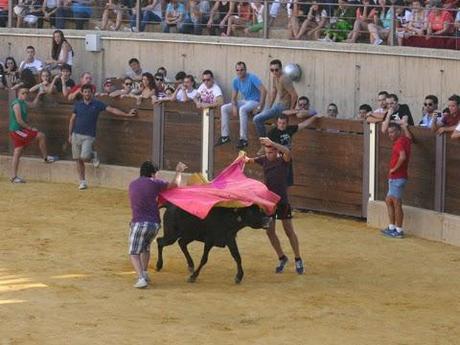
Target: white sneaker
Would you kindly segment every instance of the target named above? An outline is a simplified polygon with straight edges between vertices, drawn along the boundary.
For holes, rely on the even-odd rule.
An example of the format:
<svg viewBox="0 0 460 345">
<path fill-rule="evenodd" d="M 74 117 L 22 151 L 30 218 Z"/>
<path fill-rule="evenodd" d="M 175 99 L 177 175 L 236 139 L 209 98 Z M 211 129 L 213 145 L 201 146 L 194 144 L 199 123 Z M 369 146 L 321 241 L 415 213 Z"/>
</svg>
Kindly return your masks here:
<svg viewBox="0 0 460 345">
<path fill-rule="evenodd" d="M 134 286 L 136 288 L 144 288 L 148 286 L 148 282 L 143 278 L 139 278 Z"/>
<path fill-rule="evenodd" d="M 45 163 L 53 163 L 57 161 L 58 159 L 59 161 L 59 157 L 57 156 L 52 156 L 48 155 L 45 159 Z"/>
<path fill-rule="evenodd" d="M 100 165 L 100 160 L 98 159 L 98 155 L 96 151 L 92 151 L 93 157 L 91 161 L 93 166 L 95 167 L 93 168 L 98 168 Z"/>
<path fill-rule="evenodd" d="M 27 182 L 22 178 L 18 176 L 16 176 L 10 179 L 11 184 L 12 183 L 17 184 L 22 184 Z"/>
<path fill-rule="evenodd" d="M 88 188 L 88 185 L 86 180 L 82 180 L 82 182 L 81 180 L 78 188 L 80 189 L 78 190 L 84 190 Z"/>
<path fill-rule="evenodd" d="M 377 39 L 374 43 L 374 45 L 381 45 L 383 42 L 383 40 L 379 38 L 380 39 Z"/>
<path fill-rule="evenodd" d="M 147 271 L 144 271 L 143 273 L 143 277 L 149 284 L 151 281 L 151 280 L 149 275 Z"/>
</svg>

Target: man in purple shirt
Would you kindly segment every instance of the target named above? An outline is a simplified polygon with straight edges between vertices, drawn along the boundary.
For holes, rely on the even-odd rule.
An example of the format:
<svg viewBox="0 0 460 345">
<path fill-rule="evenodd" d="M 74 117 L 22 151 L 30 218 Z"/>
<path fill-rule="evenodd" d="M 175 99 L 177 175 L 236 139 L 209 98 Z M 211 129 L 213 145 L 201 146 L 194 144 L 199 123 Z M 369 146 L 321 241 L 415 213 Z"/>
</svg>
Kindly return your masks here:
<svg viewBox="0 0 460 345">
<path fill-rule="evenodd" d="M 140 168 L 140 177 L 130 183 L 129 188 L 129 195 L 132 212 L 132 218 L 130 223 L 129 250 L 130 259 L 138 276 L 138 279 L 134 287 L 139 288 L 143 288 L 147 287 L 150 280 L 147 271 L 150 258 L 150 247 L 151 243 L 156 236 L 159 230 L 161 222 L 157 202 L 158 196 L 162 191 L 179 186 L 181 179 L 181 173 L 186 169 L 186 165 L 180 162 L 176 165 L 176 174 L 173 180 L 169 183 L 165 181 L 158 179 L 156 175 L 159 169 L 149 161 L 145 161 Z"/>
</svg>

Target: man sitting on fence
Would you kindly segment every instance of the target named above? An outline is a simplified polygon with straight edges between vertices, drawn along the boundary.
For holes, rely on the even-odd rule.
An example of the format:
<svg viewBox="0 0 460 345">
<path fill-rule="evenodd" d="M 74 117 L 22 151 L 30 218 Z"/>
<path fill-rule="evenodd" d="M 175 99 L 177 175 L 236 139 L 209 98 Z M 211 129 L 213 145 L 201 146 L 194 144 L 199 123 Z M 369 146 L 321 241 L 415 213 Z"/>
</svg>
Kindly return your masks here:
<svg viewBox="0 0 460 345">
<path fill-rule="evenodd" d="M 9 133 L 14 146 L 12 165 L 12 176 L 10 180 L 13 183 L 25 183 L 24 179 L 18 176 L 18 171 L 20 159 L 23 153 L 25 148 L 29 145 L 36 139 L 38 143 L 42 157 L 46 163 L 52 163 L 58 158 L 48 155 L 47 151 L 46 138 L 44 134 L 31 126 L 28 122 L 28 114 L 27 110 L 28 106 L 35 107 L 38 103 L 39 98 L 44 92 L 40 91 L 36 96 L 33 102 L 30 103 L 26 101 L 29 90 L 26 88 L 20 88 L 18 92 L 18 97 L 11 103 L 9 111 Z"/>
<path fill-rule="evenodd" d="M 284 110 L 282 113 L 289 116 L 294 115 L 298 118 L 308 118 L 317 114 L 317 111 L 313 108 L 312 108 L 310 104 L 310 100 L 306 96 L 302 96 L 298 98 L 297 102 L 297 106 L 295 109 L 291 110 Z"/>
<path fill-rule="evenodd" d="M 223 94 L 220 87 L 215 83 L 212 71 L 208 70 L 205 70 L 202 75 L 202 83 L 198 89 L 198 98 L 195 99 L 196 107 L 200 109 L 209 108 L 213 108 L 221 106 L 223 103 Z"/>
<path fill-rule="evenodd" d="M 239 114 L 240 124 L 240 139 L 237 148 L 242 149 L 248 146 L 248 117 L 251 112 L 259 113 L 264 108 L 267 91 L 263 84 L 257 76 L 251 73 L 247 73 L 246 64 L 241 61 L 236 63 L 235 68 L 237 77 L 233 79 L 232 86 L 232 90 L 231 103 L 226 104 L 221 107 L 221 136 L 215 145 L 218 146 L 230 142 L 230 130 L 229 126 L 231 113 L 236 118 Z M 238 100 L 238 93 L 240 93 L 244 99 Z"/>
<path fill-rule="evenodd" d="M 83 99 L 82 101 L 77 101 L 74 106 L 74 110 L 69 123 L 69 135 L 68 140 L 72 145 L 72 153 L 73 159 L 75 159 L 80 182 L 79 189 L 82 190 L 89 188 L 85 176 L 85 162 L 90 161 L 93 157 L 93 164 L 96 168 L 99 164 L 97 156 L 93 150 L 93 144 L 95 140 L 97 122 L 100 112 L 107 111 L 115 115 L 129 117 L 136 116 L 136 110 L 132 109 L 127 113 L 111 106 L 108 106 L 102 102 L 93 98 L 94 93 L 92 85 L 86 84 L 81 87 L 81 91 Z"/>
<path fill-rule="evenodd" d="M 411 151 L 411 140 L 408 134 L 407 122 L 403 121 L 401 126 L 394 122 L 389 123 L 388 128 L 388 134 L 390 139 L 393 143 L 388 180 L 388 193 L 385 201 L 387 206 L 389 221 L 388 227 L 381 232 L 386 236 L 400 239 L 404 237 L 404 232 L 402 227 L 404 214 L 403 215 L 402 200 L 404 190 L 408 177 L 408 167 Z M 406 135 L 401 135 L 403 130 Z"/>
</svg>

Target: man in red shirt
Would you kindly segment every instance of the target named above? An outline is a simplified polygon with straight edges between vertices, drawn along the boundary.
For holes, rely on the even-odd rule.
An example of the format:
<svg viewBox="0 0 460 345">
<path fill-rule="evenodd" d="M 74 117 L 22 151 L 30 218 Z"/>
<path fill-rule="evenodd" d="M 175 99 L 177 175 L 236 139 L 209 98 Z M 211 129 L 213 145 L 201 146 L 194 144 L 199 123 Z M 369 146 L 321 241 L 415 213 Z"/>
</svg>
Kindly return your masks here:
<svg viewBox="0 0 460 345">
<path fill-rule="evenodd" d="M 390 139 L 393 143 L 391 158 L 390 163 L 389 177 L 388 181 L 389 187 L 388 193 L 385 201 L 386 201 L 389 219 L 389 226 L 381 232 L 386 236 L 394 238 L 404 238 L 404 233 L 402 228 L 403 220 L 402 197 L 408 177 L 408 166 L 411 150 L 411 142 L 410 135 L 407 135 L 407 123 L 403 123 L 405 135 L 402 132 L 401 125 L 394 123 L 390 123 L 388 129 L 388 134 Z"/>
<path fill-rule="evenodd" d="M 68 100 L 70 101 L 74 101 L 74 100 L 78 101 L 82 99 L 82 94 L 81 89 L 83 85 L 87 85 L 87 84 L 91 85 L 93 94 L 97 93 L 96 92 L 96 86 L 92 84 L 92 76 L 90 72 L 85 72 L 81 74 L 80 79 L 80 83 L 71 88 L 71 89 L 68 95 Z"/>
</svg>

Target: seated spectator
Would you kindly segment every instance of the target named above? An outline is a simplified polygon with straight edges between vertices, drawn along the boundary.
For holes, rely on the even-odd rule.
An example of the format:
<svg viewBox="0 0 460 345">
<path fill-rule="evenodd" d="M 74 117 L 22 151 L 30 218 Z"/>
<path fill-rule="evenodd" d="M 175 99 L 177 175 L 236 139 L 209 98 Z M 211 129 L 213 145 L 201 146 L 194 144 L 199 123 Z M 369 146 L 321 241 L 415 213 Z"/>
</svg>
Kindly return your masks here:
<svg viewBox="0 0 460 345">
<path fill-rule="evenodd" d="M 157 72 L 154 77 L 155 91 L 155 95 L 157 99 L 161 99 L 165 97 L 165 89 L 166 91 L 165 79 L 164 75 L 160 72 Z"/>
<path fill-rule="evenodd" d="M 186 20 L 186 12 L 185 7 L 183 3 L 176 0 L 169 0 L 166 8 L 165 15 L 165 19 L 163 23 L 163 33 L 169 33 L 171 27 L 175 27 L 179 33 L 186 33 L 189 28 L 188 28 Z"/>
<path fill-rule="evenodd" d="M 455 94 L 448 98 L 448 112 L 443 112 L 442 118 L 437 118 L 437 120 L 432 122 L 432 129 L 436 134 L 440 135 L 444 133 L 449 133 L 454 132 L 459 123 L 460 117 L 460 96 Z"/>
<path fill-rule="evenodd" d="M 153 102 L 153 104 L 157 103 L 161 103 L 170 101 L 174 101 L 176 100 L 175 95 L 175 89 L 171 86 L 166 86 L 166 87 L 162 96 L 156 99 L 157 100 Z"/>
<path fill-rule="evenodd" d="M 39 29 L 43 27 L 43 20 L 42 5 L 41 0 L 19 0 L 17 5 L 14 7 L 14 11 L 17 16 L 17 26 L 18 28 L 22 27 L 24 22 L 30 26 L 36 25 Z"/>
<path fill-rule="evenodd" d="M 238 2 L 237 6 L 237 10 L 236 14 L 232 15 L 228 18 L 228 22 L 227 29 L 226 33 L 222 33 L 223 36 L 231 36 L 235 33 L 238 28 L 243 28 L 247 26 L 252 20 L 251 9 L 249 2 Z"/>
<path fill-rule="evenodd" d="M 366 104 L 361 104 L 363 105 L 360 105 L 358 114 L 357 118 L 361 120 L 365 120 L 368 118 L 366 117 L 372 116 L 372 109 L 370 105 Z"/>
<path fill-rule="evenodd" d="M 92 76 L 90 72 L 83 72 L 80 77 L 80 82 L 72 88 L 71 88 L 69 93 L 68 96 L 69 101 L 73 101 L 76 100 L 78 101 L 82 99 L 82 94 L 81 89 L 83 85 L 91 85 L 91 87 L 94 94 L 96 91 L 96 87 L 92 82 Z"/>
<path fill-rule="evenodd" d="M 86 23 L 88 23 L 92 15 L 92 11 L 93 11 L 92 7 L 94 4 L 94 0 L 72 0 L 72 13 L 76 24 L 75 25 L 77 30 L 83 30 Z"/>
<path fill-rule="evenodd" d="M 125 77 L 123 80 L 122 89 L 111 92 L 109 96 L 112 97 L 118 97 L 122 98 L 125 97 L 133 92 L 133 84 L 134 84 L 133 80 L 129 77 Z"/>
<path fill-rule="evenodd" d="M 310 107 L 310 102 L 307 96 L 302 96 L 300 97 L 299 97 L 297 102 L 296 109 L 290 110 L 285 110 L 281 113 L 288 116 L 294 115 L 298 118 L 306 118 L 317 115 L 317 111 L 315 109 L 311 108 Z"/>
<path fill-rule="evenodd" d="M 56 26 L 56 14 L 58 6 L 58 0 L 43 0 L 42 8 L 43 18 L 44 20 L 49 22 L 52 28 Z"/>
<path fill-rule="evenodd" d="M 180 102 L 186 102 L 193 101 L 198 95 L 198 91 L 194 88 L 195 82 L 194 78 L 192 75 L 188 75 L 184 78 L 184 82 L 176 88 L 175 95 L 176 100 Z"/>
<path fill-rule="evenodd" d="M 67 64 L 63 64 L 60 68 L 60 72 L 54 77 L 52 82 L 55 87 L 56 91 L 61 94 L 65 97 L 68 97 L 68 93 L 69 94 L 71 89 L 75 86 L 75 82 L 71 78 L 72 68 L 71 66 Z"/>
<path fill-rule="evenodd" d="M 441 113 L 437 110 L 438 108 L 438 98 L 433 95 L 429 95 L 425 97 L 425 98 L 422 115 L 422 118 L 420 122 L 419 121 L 419 126 L 424 127 L 431 128 L 432 126 L 432 122 L 439 116 L 441 116 Z"/>
<path fill-rule="evenodd" d="M 442 4 L 441 0 L 431 0 L 430 4 L 432 8 L 428 16 L 427 39 L 431 37 L 436 37 L 448 36 L 452 34 L 454 30 L 454 20 L 452 15 L 450 11 L 445 8 L 441 8 Z"/>
<path fill-rule="evenodd" d="M 223 94 L 220 87 L 215 83 L 212 71 L 206 69 L 202 74 L 202 83 L 198 89 L 198 93 L 197 98 L 195 98 L 196 107 L 200 109 L 209 108 L 220 107 L 223 103 Z"/>
<path fill-rule="evenodd" d="M 191 23 L 188 24 L 192 27 L 188 31 L 196 35 L 201 35 L 203 28 L 209 20 L 210 12 L 210 2 L 207 0 L 189 0 L 190 12 L 190 17 Z"/>
<path fill-rule="evenodd" d="M 181 72 L 176 73 L 175 77 L 175 81 L 174 85 L 176 88 L 180 85 L 183 84 L 184 80 L 187 75 L 184 71 L 179 71 Z"/>
<path fill-rule="evenodd" d="M 235 1 L 228 1 L 216 0 L 211 10 L 209 19 L 207 25 L 210 35 L 215 35 L 225 33 L 227 28 L 226 28 L 228 21 L 229 17 L 235 13 Z"/>
<path fill-rule="evenodd" d="M 307 18 L 310 8 L 310 4 L 305 1 L 299 1 L 295 0 L 292 4 L 292 13 L 289 19 L 288 25 L 288 29 L 291 39 L 295 39 L 300 30 L 300 28 L 304 22 Z"/>
<path fill-rule="evenodd" d="M 147 0 L 147 5 L 141 8 L 141 19 L 140 24 L 139 31 L 144 32 L 145 28 L 148 23 L 162 23 L 162 11 L 161 6 L 162 0 Z M 133 9 L 133 14 L 130 19 L 130 25 L 132 31 L 136 31 L 136 22 L 137 18 L 135 9 Z"/>
<path fill-rule="evenodd" d="M 0 27 L 6 27 L 8 23 L 8 10 L 9 12 L 8 6 L 9 0 L 0 0 Z"/>
<path fill-rule="evenodd" d="M 35 58 L 35 48 L 32 46 L 28 46 L 26 49 L 26 55 L 27 53 L 26 59 L 21 62 L 19 68 L 19 72 L 23 71 L 25 69 L 30 69 L 34 74 L 38 75 L 41 71 L 43 68 L 43 62 L 40 60 Z"/>
<path fill-rule="evenodd" d="M 116 0 L 108 0 L 105 6 L 103 11 L 102 16 L 101 30 L 106 30 L 111 29 L 109 30 L 115 31 L 119 30 L 121 26 L 123 16 L 123 12 L 122 5 Z M 113 22 L 109 25 L 111 15 L 115 16 L 115 25 Z M 100 29 L 97 26 L 96 29 Z"/>
<path fill-rule="evenodd" d="M 163 79 L 164 83 L 170 84 L 171 82 L 171 81 L 167 76 L 167 72 L 166 68 L 162 66 L 157 69 L 157 73 L 159 73 L 163 75 Z"/>
<path fill-rule="evenodd" d="M 389 123 L 392 122 L 402 125 L 406 124 L 411 126 L 415 125 L 409 108 L 407 104 L 399 104 L 399 100 L 396 94 L 389 94 L 386 99 L 388 109 L 381 127 L 382 133 L 386 133 Z"/>
<path fill-rule="evenodd" d="M 273 24 L 275 20 L 278 16 L 280 12 L 282 5 L 283 2 L 284 4 L 284 0 L 274 0 L 271 4 L 269 8 L 269 19 L 267 24 L 269 28 Z M 293 4 L 294 0 L 287 0 L 286 3 L 287 15 L 289 19 L 292 16 L 293 12 Z"/>
<path fill-rule="evenodd" d="M 54 84 L 53 84 L 51 79 L 51 75 L 49 71 L 44 69 L 40 73 L 40 83 L 37 84 L 28 90 L 32 93 L 34 92 L 38 92 L 37 91 L 43 94 L 52 94 L 55 89 Z"/>
<path fill-rule="evenodd" d="M 302 24 L 299 31 L 295 37 L 297 40 L 301 39 L 305 33 L 308 39 L 312 39 L 317 40 L 320 38 L 321 30 L 323 30 L 328 22 L 328 15 L 326 10 L 322 5 L 318 3 L 314 0 L 310 8 L 308 13 L 307 18 Z"/>
<path fill-rule="evenodd" d="M 353 25 L 353 30 L 349 33 L 348 38 L 346 41 L 348 43 L 356 43 L 361 34 L 368 31 L 368 25 L 371 23 L 375 23 L 378 19 L 376 10 L 374 6 L 370 5 L 370 0 L 362 0 L 363 7 L 356 7 L 356 19 Z"/>
<path fill-rule="evenodd" d="M 131 78 L 134 82 L 138 82 L 142 81 L 143 75 L 145 71 L 143 70 L 139 61 L 137 58 L 131 58 L 128 63 L 129 67 L 125 75 L 126 76 Z"/>
<path fill-rule="evenodd" d="M 136 98 L 137 102 L 137 105 L 141 103 L 143 99 L 151 99 L 156 102 L 156 87 L 154 77 L 151 73 L 145 72 L 142 76 L 142 81 L 140 89 L 128 95 L 129 96 Z"/>
<path fill-rule="evenodd" d="M 25 88 L 29 89 L 35 85 L 36 85 L 36 78 L 32 70 L 28 68 L 26 68 L 21 71 L 19 75 L 19 79 L 17 82 L 11 89 L 14 90 L 21 88 Z"/>
<path fill-rule="evenodd" d="M 264 6 L 261 0 L 255 0 L 250 2 L 252 13 L 252 23 L 248 25 L 248 26 L 244 31 L 247 36 L 249 33 L 253 33 L 258 32 L 264 28 Z"/>
<path fill-rule="evenodd" d="M 115 88 L 111 79 L 106 79 L 103 84 L 103 88 L 102 92 L 98 93 L 95 94 L 96 97 L 99 97 L 108 96 L 113 92 L 115 91 Z"/>
<path fill-rule="evenodd" d="M 352 30 L 353 26 L 353 22 L 355 18 L 354 8 L 347 6 L 347 0 L 338 0 L 338 6 L 335 10 L 333 16 L 334 17 L 330 19 L 330 23 L 328 27 L 325 31 L 326 35 L 323 40 L 326 41 L 340 42 L 346 40 L 350 31 Z"/>
<path fill-rule="evenodd" d="M 425 9 L 423 7 L 421 0 L 413 0 L 411 4 L 411 10 L 410 19 L 408 23 L 403 32 L 398 33 L 398 43 L 400 46 L 403 45 L 403 41 L 408 38 L 412 36 L 423 36 L 427 28 L 426 13 Z"/>
<path fill-rule="evenodd" d="M 57 68 L 64 64 L 72 66 L 73 64 L 73 57 L 74 53 L 72 47 L 68 42 L 64 36 L 63 32 L 60 30 L 55 30 L 53 33 L 51 54 L 51 58 L 46 61 L 47 65 L 52 69 Z"/>
<path fill-rule="evenodd" d="M 377 102 L 378 104 L 378 108 L 373 111 L 372 114 L 368 115 L 366 118 L 367 123 L 376 123 L 381 122 L 383 121 L 388 110 L 387 98 L 390 94 L 386 91 L 380 91 L 378 94 Z"/>
<path fill-rule="evenodd" d="M 327 117 L 337 118 L 338 114 L 338 108 L 336 104 L 332 103 L 330 103 L 327 108 Z"/>
<path fill-rule="evenodd" d="M 379 0 L 379 8 L 377 9 L 378 23 L 368 23 L 368 30 L 370 34 L 370 43 L 375 45 L 379 45 L 383 43 L 383 39 L 389 39 L 394 15 L 393 10 L 393 6 L 390 7 L 390 3 L 385 0 Z"/>
<path fill-rule="evenodd" d="M 12 57 L 7 57 L 5 60 L 4 69 L 4 73 L 5 75 L 8 88 L 11 88 L 15 86 L 20 80 L 20 76 L 18 67 L 16 62 L 14 58 Z"/>
<path fill-rule="evenodd" d="M 72 0 L 59 0 L 58 2 L 58 6 L 56 12 L 56 28 L 61 30 L 65 29 L 66 18 L 67 19 L 72 18 L 73 14 L 72 13 Z"/>
</svg>

